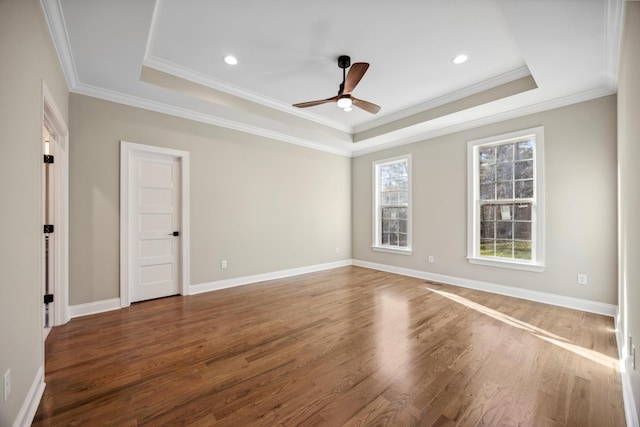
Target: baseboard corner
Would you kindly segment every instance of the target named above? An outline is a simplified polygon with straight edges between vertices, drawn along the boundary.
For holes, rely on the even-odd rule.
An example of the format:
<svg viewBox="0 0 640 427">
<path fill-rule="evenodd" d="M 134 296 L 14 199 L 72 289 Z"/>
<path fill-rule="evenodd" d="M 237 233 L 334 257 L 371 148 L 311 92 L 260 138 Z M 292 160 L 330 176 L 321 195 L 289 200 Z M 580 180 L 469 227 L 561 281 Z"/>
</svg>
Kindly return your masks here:
<svg viewBox="0 0 640 427">
<path fill-rule="evenodd" d="M 23 403 L 13 424 L 13 427 L 26 427 L 31 426 L 45 389 L 44 374 L 44 370 L 42 366 L 40 366 L 37 372 L 33 382 Z"/>
</svg>

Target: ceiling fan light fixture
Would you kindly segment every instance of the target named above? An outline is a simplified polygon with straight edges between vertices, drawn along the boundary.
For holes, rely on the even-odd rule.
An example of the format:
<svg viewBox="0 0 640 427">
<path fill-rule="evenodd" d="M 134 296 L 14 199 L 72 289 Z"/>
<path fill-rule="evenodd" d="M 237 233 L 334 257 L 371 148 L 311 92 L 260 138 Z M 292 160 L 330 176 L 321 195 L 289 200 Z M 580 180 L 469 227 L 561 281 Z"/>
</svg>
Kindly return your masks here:
<svg viewBox="0 0 640 427">
<path fill-rule="evenodd" d="M 338 99 L 337 102 L 337 106 L 340 108 L 345 109 L 351 107 L 352 103 L 352 102 L 351 98 L 347 95 L 348 96 L 343 96 Z"/>
<path fill-rule="evenodd" d="M 346 107 L 344 109 L 345 112 L 348 112 L 352 111 L 352 107 L 350 106 Z"/>
</svg>

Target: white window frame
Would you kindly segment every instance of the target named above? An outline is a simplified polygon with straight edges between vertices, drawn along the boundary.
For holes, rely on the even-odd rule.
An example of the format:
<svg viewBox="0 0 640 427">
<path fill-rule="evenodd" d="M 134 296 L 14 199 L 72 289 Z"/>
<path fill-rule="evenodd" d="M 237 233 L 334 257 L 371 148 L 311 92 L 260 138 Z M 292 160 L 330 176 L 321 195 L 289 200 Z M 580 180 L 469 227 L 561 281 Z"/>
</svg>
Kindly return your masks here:
<svg viewBox="0 0 640 427">
<path fill-rule="evenodd" d="M 467 187 L 468 191 L 467 257 L 468 263 L 490 266 L 540 272 L 544 271 L 544 234 L 545 223 L 544 206 L 544 128 L 541 126 L 510 133 L 471 141 L 467 143 L 468 183 Z M 510 259 L 484 256 L 480 255 L 480 204 L 479 165 L 478 154 L 479 148 L 494 145 L 498 145 L 523 140 L 534 137 L 534 197 L 526 200 L 532 203 L 532 260 Z M 520 199 L 510 199 L 515 203 Z"/>
<path fill-rule="evenodd" d="M 400 156 L 374 161 L 372 169 L 373 173 L 373 230 L 372 249 L 375 251 L 392 253 L 406 255 L 412 255 L 412 249 L 412 173 L 411 154 L 407 154 Z M 379 172 L 381 166 L 395 163 L 406 162 L 408 163 L 408 181 L 407 224 L 407 246 L 383 245 L 381 239 L 382 235 L 381 224 L 380 187 L 380 179 Z"/>
</svg>

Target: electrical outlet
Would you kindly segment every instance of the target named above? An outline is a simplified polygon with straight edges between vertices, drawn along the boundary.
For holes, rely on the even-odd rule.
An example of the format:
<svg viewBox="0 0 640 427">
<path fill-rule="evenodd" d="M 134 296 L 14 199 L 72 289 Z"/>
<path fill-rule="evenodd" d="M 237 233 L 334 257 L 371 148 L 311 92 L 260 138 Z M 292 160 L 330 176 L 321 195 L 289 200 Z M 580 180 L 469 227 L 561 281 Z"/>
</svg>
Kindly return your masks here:
<svg viewBox="0 0 640 427">
<path fill-rule="evenodd" d="M 428 257 L 428 262 L 430 263 L 434 263 L 434 256 L 430 255 Z"/>
<path fill-rule="evenodd" d="M 8 369 L 5 373 L 3 378 L 4 390 L 4 401 L 5 403 L 8 399 L 9 395 L 11 391 L 11 382 L 10 369 Z"/>
<path fill-rule="evenodd" d="M 587 274 L 578 274 L 577 279 L 578 284 L 583 285 L 587 285 L 588 283 L 588 281 Z"/>
<path fill-rule="evenodd" d="M 222 260 L 221 263 L 221 267 L 222 269 L 226 269 L 227 267 L 227 260 Z"/>
</svg>

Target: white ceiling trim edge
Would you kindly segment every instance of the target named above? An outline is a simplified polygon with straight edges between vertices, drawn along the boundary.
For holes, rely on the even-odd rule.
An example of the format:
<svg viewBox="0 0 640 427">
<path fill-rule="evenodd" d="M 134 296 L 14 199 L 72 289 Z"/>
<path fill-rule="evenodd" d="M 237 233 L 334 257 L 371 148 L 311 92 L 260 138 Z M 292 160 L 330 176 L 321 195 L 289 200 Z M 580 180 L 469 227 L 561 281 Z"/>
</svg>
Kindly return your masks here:
<svg viewBox="0 0 640 427">
<path fill-rule="evenodd" d="M 66 82 L 69 90 L 75 88 L 79 83 L 69 39 L 60 2 L 60 0 L 40 0 L 41 6 L 44 12 L 45 18 L 56 49 Z"/>
<path fill-rule="evenodd" d="M 399 120 L 461 99 L 470 96 L 492 89 L 496 87 L 530 75 L 530 71 L 526 64 L 518 68 L 449 93 L 405 109 L 392 113 L 377 120 L 356 126 L 353 133 L 358 133 Z"/>
<path fill-rule="evenodd" d="M 605 35 L 606 63 L 606 81 L 608 86 L 615 91 L 617 90 L 617 81 L 619 57 L 621 43 L 624 2 L 623 0 L 607 0 L 606 9 Z"/>
<path fill-rule="evenodd" d="M 162 59 L 147 55 L 143 61 L 143 65 L 175 76 L 237 97 L 252 102 L 312 121 L 351 134 L 354 130 L 350 127 L 334 121 L 322 118 L 292 106 L 229 84 L 223 83 L 212 78 L 204 74 L 178 65 Z"/>
<path fill-rule="evenodd" d="M 449 134 L 521 117 L 595 99 L 616 93 L 609 88 L 605 88 L 601 87 L 535 104 L 509 110 L 489 116 L 435 129 L 431 131 L 424 132 L 389 142 L 382 141 L 374 145 L 369 145 L 361 149 L 357 149 L 357 145 L 362 143 L 356 143 L 351 157 L 358 157 L 387 149 L 422 141 Z"/>
<path fill-rule="evenodd" d="M 251 134 L 316 150 L 347 157 L 351 157 L 351 151 L 332 147 L 278 132 L 271 131 L 266 129 L 217 117 L 187 109 L 181 108 L 155 101 L 129 95 L 81 83 L 78 83 L 72 92 L 108 101 L 178 117 Z"/>
</svg>

